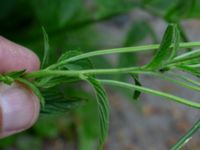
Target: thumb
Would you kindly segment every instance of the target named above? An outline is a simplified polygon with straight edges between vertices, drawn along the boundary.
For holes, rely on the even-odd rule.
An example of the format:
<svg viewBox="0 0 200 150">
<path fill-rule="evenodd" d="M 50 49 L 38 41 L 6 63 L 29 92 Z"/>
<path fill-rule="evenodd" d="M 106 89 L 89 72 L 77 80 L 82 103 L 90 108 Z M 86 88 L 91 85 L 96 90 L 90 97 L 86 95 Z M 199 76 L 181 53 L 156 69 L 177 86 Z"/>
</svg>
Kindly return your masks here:
<svg viewBox="0 0 200 150">
<path fill-rule="evenodd" d="M 37 98 L 33 93 L 33 92 L 23 85 L 19 83 L 14 83 L 10 86 L 1 83 L 0 86 L 0 138 L 2 138 L 9 135 L 20 132 L 32 126 L 35 122 L 38 116 L 39 112 L 39 103 Z"/>
</svg>

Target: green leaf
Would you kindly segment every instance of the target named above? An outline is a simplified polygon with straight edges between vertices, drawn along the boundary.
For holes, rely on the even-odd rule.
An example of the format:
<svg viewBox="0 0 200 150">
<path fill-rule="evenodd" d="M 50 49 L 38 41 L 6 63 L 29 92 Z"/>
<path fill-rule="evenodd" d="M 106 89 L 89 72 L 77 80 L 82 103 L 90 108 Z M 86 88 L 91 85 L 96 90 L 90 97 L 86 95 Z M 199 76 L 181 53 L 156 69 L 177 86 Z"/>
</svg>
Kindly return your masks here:
<svg viewBox="0 0 200 150">
<path fill-rule="evenodd" d="M 148 35 L 151 35 L 155 42 L 156 40 L 157 42 L 157 37 L 156 39 L 155 34 L 152 28 L 148 22 L 144 21 L 137 21 L 139 22 L 134 22 L 131 26 L 130 30 L 129 30 L 124 43 L 124 47 L 126 47 L 141 43 Z"/>
<path fill-rule="evenodd" d="M 85 98 L 74 96 L 75 97 L 70 97 L 66 95 L 57 88 L 50 88 L 52 89 L 47 89 L 42 91 L 43 97 L 44 95 L 45 102 L 45 106 L 41 111 L 41 113 L 50 114 L 58 114 L 67 112 L 72 110 L 78 107 L 79 106 L 85 104 L 83 103 L 87 101 L 87 99 Z"/>
<path fill-rule="evenodd" d="M 37 0 L 33 0 L 35 1 L 31 1 L 33 12 L 36 18 L 40 23 L 46 27 L 48 32 L 51 29 L 57 29 L 63 27 L 71 21 L 75 19 L 74 17 L 77 15 L 80 10 L 82 3 L 80 0 L 41 0 L 43 1 Z M 40 5 L 37 4 L 39 3 Z"/>
<path fill-rule="evenodd" d="M 38 98 L 40 101 L 41 106 L 44 107 L 45 106 L 45 102 L 44 98 L 41 93 L 39 89 L 33 84 L 35 83 L 32 83 L 32 82 L 22 78 L 17 78 L 16 80 L 24 84 L 30 88 Z"/>
<path fill-rule="evenodd" d="M 139 22 L 134 22 L 133 24 L 129 30 L 127 34 L 124 42 L 123 47 L 129 47 L 133 45 L 137 45 L 143 41 L 144 41 L 145 38 L 147 38 L 147 36 L 151 36 L 154 42 L 156 43 L 158 41 L 155 33 L 152 28 L 148 23 L 149 22 L 143 21 L 137 21 Z M 118 65 L 119 67 L 130 66 L 131 66 L 135 65 L 138 59 L 137 58 L 137 54 L 129 53 L 119 54 Z"/>
<path fill-rule="evenodd" d="M 64 64 L 61 65 L 57 68 L 61 69 L 76 70 L 89 69 L 93 68 L 93 66 L 89 59 L 85 58 L 87 59 L 82 59 L 77 61 Z M 62 56 L 58 59 L 58 63 L 68 59 L 75 56 L 82 54 L 82 52 L 78 50 L 71 50 L 69 51 L 68 51 L 61 55 Z"/>
<path fill-rule="evenodd" d="M 142 85 L 139 80 L 139 76 L 135 74 L 131 74 L 131 77 L 134 79 L 135 85 L 139 86 L 143 86 Z M 135 90 L 133 94 L 133 98 L 134 100 L 138 100 L 139 96 L 140 98 L 141 92 L 142 91 L 136 90 Z"/>
<path fill-rule="evenodd" d="M 104 143 L 108 133 L 109 125 L 109 102 L 105 91 L 102 86 L 95 78 L 90 77 L 86 80 L 90 83 L 94 89 L 96 94 L 97 100 L 98 109 L 98 113 L 100 121 L 100 133 L 99 144 L 98 149 L 102 149 Z"/>
<path fill-rule="evenodd" d="M 189 17 L 192 18 L 200 18 L 200 13 L 199 15 L 200 7 L 200 1 L 198 0 L 192 0 L 195 1 L 195 6 L 194 4 L 193 8 L 190 13 Z"/>
<path fill-rule="evenodd" d="M 42 68 L 46 67 L 48 65 L 50 53 L 49 39 L 44 27 L 42 27 L 44 42 L 44 54 L 42 62 Z"/>
<path fill-rule="evenodd" d="M 80 78 L 78 77 L 62 77 L 48 76 L 50 77 L 42 78 L 40 79 L 36 82 L 39 87 L 45 88 L 49 88 L 55 86 L 59 84 L 75 82 L 80 81 Z M 59 65 L 55 68 L 53 69 L 60 70 L 80 70 L 89 69 L 93 68 L 93 66 L 90 60 L 86 58 L 87 59 L 83 59 L 76 61 L 68 63 L 66 63 Z M 63 55 L 61 55 L 57 62 L 58 63 L 59 63 L 66 60 L 70 58 L 78 55 L 82 53 L 81 52 L 77 50 L 66 51 Z"/>
<path fill-rule="evenodd" d="M 62 77 L 64 76 L 58 77 L 53 77 L 49 76 L 51 77 L 44 78 L 36 82 L 36 85 L 42 88 L 51 88 L 56 86 L 60 84 L 63 84 L 76 82 L 80 81 L 80 79 L 76 77 L 64 77 L 66 76 Z"/>
<path fill-rule="evenodd" d="M 99 135 L 99 125 L 98 110 L 98 106 L 96 105 L 96 101 L 94 101 L 94 98 L 91 94 L 89 97 L 89 102 L 88 100 L 87 104 L 80 108 L 75 111 L 76 113 L 76 117 L 77 115 L 79 120 L 78 123 L 77 128 L 78 134 L 79 150 L 92 150 L 96 148 L 96 140 L 98 139 Z"/>
<path fill-rule="evenodd" d="M 167 63 L 175 57 L 178 49 L 179 47 L 179 37 L 180 39 L 178 28 L 177 30 L 177 25 L 173 24 L 170 24 L 167 28 L 165 32 L 164 36 L 160 45 L 159 49 L 156 54 L 151 61 L 147 66 L 147 68 L 154 69 L 160 69 Z M 173 47 L 174 48 L 170 48 L 171 44 Z"/>
<path fill-rule="evenodd" d="M 124 12 L 128 11 L 132 9 L 139 4 L 137 3 L 139 2 L 134 2 L 130 0 L 95 0 L 97 8 L 98 12 L 97 10 L 96 17 L 98 18 L 102 18 L 102 17 L 111 15 L 121 13 L 119 12 Z"/>
<path fill-rule="evenodd" d="M 164 18 L 169 21 L 177 22 L 183 18 L 188 18 L 195 6 L 196 0 L 182 1 L 184 0 L 178 0 L 174 6 L 169 9 L 166 13 Z"/>
<path fill-rule="evenodd" d="M 146 9 L 150 10 L 150 12 L 152 12 L 157 15 L 162 16 L 166 13 L 166 11 L 173 7 L 176 0 L 142 0 L 142 4 L 143 2 L 142 7 L 144 7 Z"/>
</svg>

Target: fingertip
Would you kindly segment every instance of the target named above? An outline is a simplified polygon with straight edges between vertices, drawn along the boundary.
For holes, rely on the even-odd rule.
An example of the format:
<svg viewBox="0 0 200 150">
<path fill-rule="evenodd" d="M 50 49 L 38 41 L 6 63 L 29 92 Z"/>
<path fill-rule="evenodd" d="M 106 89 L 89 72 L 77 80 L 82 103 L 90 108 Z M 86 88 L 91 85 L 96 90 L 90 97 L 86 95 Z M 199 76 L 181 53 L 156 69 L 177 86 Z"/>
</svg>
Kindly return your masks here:
<svg viewBox="0 0 200 150">
<path fill-rule="evenodd" d="M 3 73 L 18 70 L 24 70 L 24 69 L 28 72 L 34 71 L 39 69 L 40 67 L 40 61 L 36 54 L 34 53 L 30 50 L 29 49 L 15 43 L 1 36 L 0 37 L 0 73 Z"/>
</svg>

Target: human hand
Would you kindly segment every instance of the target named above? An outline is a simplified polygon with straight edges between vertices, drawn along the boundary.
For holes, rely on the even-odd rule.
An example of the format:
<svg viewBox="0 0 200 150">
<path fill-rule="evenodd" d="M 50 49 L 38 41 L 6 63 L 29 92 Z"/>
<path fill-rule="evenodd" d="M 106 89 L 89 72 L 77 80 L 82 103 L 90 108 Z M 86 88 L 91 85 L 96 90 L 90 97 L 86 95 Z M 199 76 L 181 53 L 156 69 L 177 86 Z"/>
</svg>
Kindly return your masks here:
<svg viewBox="0 0 200 150">
<path fill-rule="evenodd" d="M 22 131 L 27 129 L 32 126 L 35 122 L 37 120 L 40 108 L 39 102 L 37 98 L 30 89 L 20 83 L 15 82 L 11 86 L 1 83 L 0 84 L 0 138 L 2 138 Z M 27 72 L 32 72 L 30 71 L 38 70 L 40 66 L 39 58 L 31 51 L 26 48 L 12 42 L 0 36 L 0 74 L 12 71 L 21 70 L 26 69 Z"/>
</svg>

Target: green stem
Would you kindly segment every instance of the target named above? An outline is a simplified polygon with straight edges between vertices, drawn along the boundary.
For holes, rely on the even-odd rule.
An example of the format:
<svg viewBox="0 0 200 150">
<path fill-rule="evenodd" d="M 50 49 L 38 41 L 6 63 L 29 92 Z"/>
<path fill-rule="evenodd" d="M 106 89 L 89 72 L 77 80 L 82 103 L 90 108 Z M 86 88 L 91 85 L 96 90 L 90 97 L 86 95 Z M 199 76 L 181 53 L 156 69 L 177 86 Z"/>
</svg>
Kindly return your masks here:
<svg viewBox="0 0 200 150">
<path fill-rule="evenodd" d="M 142 72 L 142 67 L 129 67 L 125 68 L 121 68 L 105 69 L 99 69 L 83 70 L 79 70 L 75 71 L 69 70 L 61 71 L 63 70 L 43 70 L 37 71 L 30 73 L 26 74 L 25 77 L 28 78 L 35 78 L 49 76 L 68 76 L 72 77 L 73 76 L 80 77 L 82 75 L 91 75 L 108 74 L 125 74 L 130 72 L 137 73 Z"/>
<path fill-rule="evenodd" d="M 194 64 L 192 65 L 187 65 L 188 67 L 195 68 L 199 68 L 200 66 L 200 64 Z"/>
<path fill-rule="evenodd" d="M 169 63 L 170 65 L 173 64 L 185 62 L 200 58 L 200 49 L 197 49 L 199 50 L 191 51 L 189 52 L 178 56 L 173 59 L 175 60 L 173 60 Z"/>
<path fill-rule="evenodd" d="M 200 120 L 198 120 L 188 132 L 170 149 L 173 150 L 179 150 L 186 144 L 187 144 L 192 137 L 194 133 L 196 133 L 200 128 Z"/>
<path fill-rule="evenodd" d="M 193 56 L 197 54 L 200 54 L 200 49 L 196 49 L 198 50 L 195 50 L 185 53 L 174 58 L 174 60 L 178 60 L 186 58 L 190 56 Z"/>
<path fill-rule="evenodd" d="M 142 72 L 142 74 L 147 74 L 155 76 L 168 81 L 176 84 L 186 88 L 200 92 L 200 87 L 196 85 L 194 86 L 192 86 L 192 85 L 182 81 L 181 81 L 176 78 L 180 76 L 179 75 L 177 76 L 173 75 L 175 76 L 170 77 L 163 74 L 152 72 Z"/>
<path fill-rule="evenodd" d="M 179 74 L 175 73 L 171 73 L 171 75 L 176 76 L 176 77 L 186 81 L 198 87 L 200 87 L 200 83 L 199 82 L 189 78 L 189 77 Z"/>
<path fill-rule="evenodd" d="M 70 77 L 74 76 L 79 77 L 86 75 L 91 75 L 110 74 L 126 74 L 131 72 L 132 73 L 139 74 L 143 74 L 152 75 L 174 83 L 193 90 L 200 91 L 200 88 L 197 86 L 193 86 L 187 83 L 183 82 L 180 81 L 170 77 L 166 76 L 166 75 L 154 72 L 142 70 L 142 68 L 134 67 L 128 67 L 128 68 L 104 69 L 85 70 L 81 71 L 69 71 L 51 70 L 43 70 L 31 73 L 25 75 L 26 78 L 35 78 L 47 76 L 66 76 Z"/>
<path fill-rule="evenodd" d="M 61 65 L 71 62 L 86 58 L 102 55 L 111 54 L 124 53 L 135 52 L 148 51 L 156 49 L 158 49 L 160 45 L 159 44 L 155 44 L 153 45 L 149 45 L 141 46 L 131 47 L 119 48 L 115 48 L 111 49 L 103 50 L 94 51 L 78 55 L 70 58 L 66 60 L 60 62 L 56 64 L 54 64 L 46 68 L 47 69 L 54 69 Z M 194 47 L 198 47 L 200 46 L 200 42 L 191 42 L 187 43 L 180 43 L 180 48 L 187 48 Z"/>
<path fill-rule="evenodd" d="M 97 80 L 100 82 L 104 84 L 106 84 L 115 86 L 119 86 L 124 88 L 131 89 L 131 90 L 135 89 L 142 92 L 149 94 L 157 95 L 158 96 L 168 98 L 170 100 L 172 100 L 178 103 L 180 103 L 188 106 L 191 107 L 200 109 L 200 104 L 195 102 L 192 102 L 186 99 L 182 98 L 166 93 L 162 92 L 147 88 L 131 84 L 126 83 L 113 80 Z"/>
<path fill-rule="evenodd" d="M 186 33 L 185 32 L 184 28 L 181 23 L 177 23 L 178 27 L 180 31 L 180 35 L 181 35 L 183 42 L 189 42 L 190 41 L 189 38 L 188 38 Z M 189 51 L 193 49 L 188 48 Z"/>
</svg>

